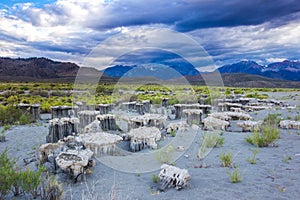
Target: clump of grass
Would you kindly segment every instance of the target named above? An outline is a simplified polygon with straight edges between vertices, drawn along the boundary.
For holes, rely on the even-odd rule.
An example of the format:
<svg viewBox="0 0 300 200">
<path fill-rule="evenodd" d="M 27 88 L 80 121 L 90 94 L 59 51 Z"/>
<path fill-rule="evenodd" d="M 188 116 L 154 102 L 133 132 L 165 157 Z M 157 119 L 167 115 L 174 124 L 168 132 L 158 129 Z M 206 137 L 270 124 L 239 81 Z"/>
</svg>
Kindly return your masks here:
<svg viewBox="0 0 300 200">
<path fill-rule="evenodd" d="M 8 130 L 10 130 L 12 127 L 13 126 L 9 124 L 5 124 L 2 129 L 1 132 L 2 134 Z"/>
<path fill-rule="evenodd" d="M 264 124 L 271 126 L 275 126 L 278 127 L 281 119 L 278 117 L 282 115 L 279 113 L 275 114 L 271 114 L 269 113 L 264 119 Z"/>
<path fill-rule="evenodd" d="M 199 159 L 203 159 L 209 149 L 216 147 L 220 147 L 223 146 L 224 142 L 224 138 L 220 135 L 223 135 L 223 132 L 219 133 L 221 134 L 212 132 L 211 133 L 205 132 L 202 138 L 202 143 L 201 145 L 198 153 L 197 156 Z"/>
<path fill-rule="evenodd" d="M 171 164 L 172 154 L 173 156 L 174 151 L 174 147 L 170 145 L 171 146 L 169 146 L 165 149 L 161 149 L 156 152 L 155 155 L 156 158 L 159 162 L 164 163 Z"/>
<path fill-rule="evenodd" d="M 227 153 L 227 154 L 223 152 L 220 156 L 220 160 L 222 164 L 223 167 L 231 167 L 233 161 L 233 157 L 231 153 Z"/>
<path fill-rule="evenodd" d="M 253 136 L 248 135 L 245 139 L 247 142 L 258 147 L 267 147 L 274 144 L 274 142 L 280 138 L 280 133 L 277 127 L 272 126 L 268 125 L 264 125 L 262 129 L 262 130 L 255 129 L 253 135 Z"/>
<path fill-rule="evenodd" d="M 158 183 L 159 182 L 159 178 L 156 174 L 152 174 L 152 179 L 153 183 Z"/>
<path fill-rule="evenodd" d="M 256 158 L 255 158 L 259 151 L 260 150 L 256 149 L 253 151 L 253 154 L 251 158 L 247 158 L 247 161 L 251 164 L 256 164 Z"/>
<path fill-rule="evenodd" d="M 171 136 L 174 137 L 176 136 L 176 131 L 175 130 L 171 130 L 170 133 Z"/>
<path fill-rule="evenodd" d="M 228 171 L 227 173 L 228 173 L 230 180 L 232 183 L 237 183 L 242 181 L 242 178 L 240 173 L 238 167 L 236 167 L 233 172 Z"/>
<path fill-rule="evenodd" d="M 289 163 L 290 160 L 292 160 L 292 156 L 284 156 L 283 162 L 284 160 L 285 163 Z"/>
</svg>

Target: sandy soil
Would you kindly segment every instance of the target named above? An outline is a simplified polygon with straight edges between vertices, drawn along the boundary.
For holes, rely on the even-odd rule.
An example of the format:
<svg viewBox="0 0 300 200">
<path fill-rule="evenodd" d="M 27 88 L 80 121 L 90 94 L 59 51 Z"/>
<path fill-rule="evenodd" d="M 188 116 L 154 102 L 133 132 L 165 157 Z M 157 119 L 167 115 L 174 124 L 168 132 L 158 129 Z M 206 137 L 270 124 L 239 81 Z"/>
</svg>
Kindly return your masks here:
<svg viewBox="0 0 300 200">
<path fill-rule="evenodd" d="M 245 137 L 251 133 L 243 133 L 234 128 L 234 132 L 226 132 L 222 135 L 225 138 L 223 147 L 219 147 L 212 149 L 202 162 L 196 156 L 202 141 L 201 140 L 202 130 L 199 130 L 195 140 L 188 150 L 183 154 L 189 157 L 182 156 L 176 162 L 176 166 L 188 169 L 192 178 L 188 187 L 178 191 L 172 188 L 164 192 L 157 192 L 157 184 L 152 182 L 152 174 L 158 174 L 158 170 L 147 173 L 126 173 L 114 170 L 97 161 L 94 172 L 85 176 L 83 180 L 75 184 L 64 174 L 59 174 L 59 179 L 63 181 L 63 185 L 65 192 L 64 199 L 92 199 L 91 194 L 96 199 L 126 199 L 227 199 L 300 199 L 300 130 L 281 130 L 281 138 L 277 141 L 278 147 L 259 148 L 259 152 L 257 155 L 257 163 L 253 165 L 248 162 L 247 158 L 252 156 L 252 153 L 255 147 L 245 142 Z M 9 154 L 13 157 L 19 157 L 19 165 L 24 166 L 22 159 L 31 156 L 38 145 L 45 142 L 45 137 L 49 131 L 45 123 L 38 126 L 18 126 L 6 132 L 7 141 L 4 143 L 0 143 L 0 152 L 9 147 Z M 227 172 L 234 169 L 221 167 L 219 156 L 223 152 L 231 152 L 234 156 L 234 164 L 237 164 L 242 175 L 242 181 L 239 183 L 231 183 Z M 267 110 L 250 113 L 257 120 L 262 119 L 269 113 L 281 113 L 282 118 L 292 117 L 300 114 L 298 109 L 292 110 Z M 279 99 L 287 98 L 291 94 L 281 93 L 274 93 L 273 97 Z M 290 103 L 299 106 L 299 100 L 296 96 Z M 285 161 L 286 156 L 291 156 L 293 160 Z M 202 165 L 206 165 L 206 168 L 198 168 Z M 24 196 L 19 199 L 24 199 L 29 198 Z"/>
</svg>

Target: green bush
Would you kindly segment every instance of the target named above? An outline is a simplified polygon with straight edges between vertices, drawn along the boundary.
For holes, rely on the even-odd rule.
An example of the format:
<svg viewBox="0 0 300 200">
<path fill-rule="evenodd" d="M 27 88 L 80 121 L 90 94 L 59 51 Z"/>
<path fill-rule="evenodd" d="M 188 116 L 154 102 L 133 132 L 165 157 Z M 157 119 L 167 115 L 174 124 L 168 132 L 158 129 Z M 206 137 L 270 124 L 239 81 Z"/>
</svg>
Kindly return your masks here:
<svg viewBox="0 0 300 200">
<path fill-rule="evenodd" d="M 256 164 L 256 158 L 255 158 L 259 151 L 260 150 L 256 149 L 253 151 L 253 154 L 251 158 L 247 158 L 247 161 L 251 164 Z"/>
<path fill-rule="evenodd" d="M 232 164 L 233 160 L 232 155 L 231 153 L 227 153 L 226 155 L 226 153 L 222 153 L 220 156 L 220 160 L 224 168 L 225 167 L 230 167 Z"/>
<path fill-rule="evenodd" d="M 174 147 L 170 145 L 163 149 L 157 150 L 159 151 L 155 152 L 155 156 L 158 161 L 162 163 L 171 164 L 172 154 L 173 156 L 174 151 Z"/>
<path fill-rule="evenodd" d="M 32 118 L 30 114 L 22 114 L 19 119 L 19 124 L 23 125 L 28 124 L 30 124 L 32 122 Z"/>
<path fill-rule="evenodd" d="M 214 132 L 205 132 L 202 137 L 202 143 L 199 149 L 198 155 L 196 156 L 200 159 L 203 159 L 205 155 L 208 150 L 215 147 L 219 147 L 223 146 L 224 142 L 224 138 L 221 136 L 222 132 L 221 134 Z"/>
<path fill-rule="evenodd" d="M 232 172 L 229 171 L 227 172 L 230 178 L 230 181 L 233 183 L 237 183 L 242 181 L 242 178 L 239 172 L 239 169 L 238 168 L 234 168 L 236 169 Z"/>
<path fill-rule="evenodd" d="M 30 193 L 33 197 L 33 198 L 37 198 L 39 195 L 39 187 L 43 180 L 41 176 L 45 169 L 44 167 L 39 167 L 38 171 L 33 171 L 27 168 L 26 171 L 24 171 L 20 172 L 21 182 L 21 188 L 26 192 Z"/>
<path fill-rule="evenodd" d="M 280 114 L 271 114 L 269 113 L 264 119 L 264 124 L 271 126 L 277 126 L 278 128 L 281 119 L 278 117 L 282 115 Z"/>
<path fill-rule="evenodd" d="M 268 125 L 264 125 L 262 130 L 261 133 L 258 129 L 254 130 L 253 136 L 250 136 L 250 135 L 245 138 L 247 142 L 258 147 L 267 147 L 274 144 L 274 142 L 280 138 L 280 133 L 277 127 L 273 127 Z"/>
<path fill-rule="evenodd" d="M 50 200 L 58 200 L 62 199 L 63 194 L 63 190 L 61 185 L 57 180 L 55 176 L 52 176 L 47 179 L 46 179 L 42 185 L 42 190 L 41 199 Z"/>
<path fill-rule="evenodd" d="M 0 158 L 0 199 L 5 199 L 5 198 L 10 191 L 13 184 L 11 177 L 11 175 L 13 172 L 15 161 L 11 160 L 8 156 L 7 153 L 7 149 L 6 149 L 1 153 Z"/>
<path fill-rule="evenodd" d="M 159 182 L 159 178 L 156 174 L 152 174 L 152 180 L 154 183 L 158 183 Z"/>
</svg>

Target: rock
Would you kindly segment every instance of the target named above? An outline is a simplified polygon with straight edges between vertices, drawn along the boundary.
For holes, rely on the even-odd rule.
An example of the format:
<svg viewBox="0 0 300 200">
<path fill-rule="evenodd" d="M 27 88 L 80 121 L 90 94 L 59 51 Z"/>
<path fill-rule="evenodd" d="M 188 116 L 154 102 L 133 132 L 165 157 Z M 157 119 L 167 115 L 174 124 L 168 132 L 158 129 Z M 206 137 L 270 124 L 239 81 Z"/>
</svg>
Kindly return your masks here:
<svg viewBox="0 0 300 200">
<path fill-rule="evenodd" d="M 70 150 L 62 152 L 55 158 L 55 160 L 57 164 L 62 170 L 70 172 L 74 176 L 72 177 L 76 177 L 82 173 L 83 173 L 85 167 L 87 167 L 92 157 L 93 153 L 90 149 L 86 149 L 78 151 L 76 150 Z"/>
<path fill-rule="evenodd" d="M 251 132 L 257 128 L 258 128 L 262 125 L 263 121 L 251 121 L 247 120 L 249 121 L 245 121 L 239 122 L 236 124 L 241 127 L 242 127 L 242 131 L 245 132 Z"/>
<path fill-rule="evenodd" d="M 188 172 L 188 170 L 184 169 L 177 168 L 177 167 L 165 164 L 164 163 L 161 167 L 161 170 L 158 176 L 160 180 L 160 189 L 164 191 L 164 190 L 168 188 L 173 187 L 178 190 L 183 188 L 187 186 L 191 178 Z"/>
<path fill-rule="evenodd" d="M 203 125 L 203 129 L 206 130 L 224 130 L 224 131 L 229 127 L 230 123 L 227 121 L 219 119 L 218 119 L 210 116 L 202 120 Z"/>
<path fill-rule="evenodd" d="M 184 109 L 183 112 L 184 116 L 185 114 L 187 119 L 187 124 L 190 125 L 194 124 L 199 125 L 201 122 L 201 117 L 203 113 L 203 110 L 199 109 Z"/>
<path fill-rule="evenodd" d="M 102 114 L 108 114 L 111 110 L 112 112 L 112 104 L 100 104 L 98 105 L 99 107 L 99 112 L 102 116 Z"/>
<path fill-rule="evenodd" d="M 165 126 L 165 122 L 167 118 L 165 115 L 155 114 L 144 114 L 146 115 L 138 116 L 131 116 L 123 117 L 123 120 L 127 121 L 128 126 L 128 130 L 129 132 L 132 128 L 133 129 L 145 126 L 150 127 L 156 127 L 160 129 L 163 129 Z"/>
<path fill-rule="evenodd" d="M 184 146 L 178 146 L 177 145 L 176 150 L 180 152 L 186 151 L 185 150 Z"/>
<path fill-rule="evenodd" d="M 31 121 L 36 121 L 40 119 L 40 104 L 26 104 L 20 103 L 19 105 L 18 103 L 18 108 L 20 108 L 21 109 L 23 114 L 30 114 L 31 116 Z"/>
<path fill-rule="evenodd" d="M 233 108 L 241 108 L 242 106 L 242 104 L 238 103 L 232 103 L 226 102 L 224 103 L 218 103 L 218 110 L 223 112 L 226 111 L 230 111 L 232 107 Z"/>
<path fill-rule="evenodd" d="M 103 131 L 112 130 L 117 130 L 118 128 L 117 129 L 116 119 L 115 115 L 110 114 L 107 114 L 103 115 L 97 115 L 96 117 L 99 122 L 100 122 L 100 126 Z"/>
<path fill-rule="evenodd" d="M 251 120 L 252 118 L 249 114 L 240 112 L 216 112 L 209 115 L 209 116 L 220 119 L 228 121 L 231 120 Z"/>
<path fill-rule="evenodd" d="M 55 143 L 59 140 L 71 135 L 77 134 L 79 130 L 78 131 L 79 122 L 78 118 L 55 118 L 51 120 L 49 120 L 49 133 L 47 137 L 46 135 L 46 142 L 49 143 Z"/>
<path fill-rule="evenodd" d="M 184 122 L 171 122 L 173 123 L 169 123 L 166 129 L 167 133 L 169 134 L 173 131 L 177 132 L 179 131 L 183 131 L 187 130 L 187 124 Z"/>
<path fill-rule="evenodd" d="M 300 128 L 300 121 L 287 120 L 284 120 L 280 121 L 280 125 L 279 123 L 280 128 L 287 129 L 295 129 L 299 130 Z"/>
<path fill-rule="evenodd" d="M 188 109 L 201 109 L 203 112 L 203 114 L 207 114 L 210 109 L 211 111 L 211 106 L 209 105 L 201 105 L 197 103 L 195 104 L 176 104 L 174 105 L 175 109 L 175 119 L 181 119 L 183 114 L 183 110 Z"/>
<path fill-rule="evenodd" d="M 114 155 L 116 152 L 116 144 L 121 141 L 123 140 L 121 136 L 104 132 L 95 132 L 97 133 L 93 133 L 83 134 L 79 136 L 85 147 L 90 149 L 97 155 Z"/>
<path fill-rule="evenodd" d="M 138 128 L 129 130 L 131 131 L 127 134 L 130 138 L 130 148 L 132 152 L 140 151 L 147 148 L 157 149 L 157 146 L 156 141 L 160 140 L 161 138 L 161 133 L 159 129 L 155 127 L 142 127 Z"/>
<path fill-rule="evenodd" d="M 95 120 L 97 115 L 99 115 L 99 111 L 95 111 L 86 110 L 82 111 L 79 111 L 78 114 L 80 123 L 80 127 L 82 128 L 88 125 L 89 124 L 90 124 Z"/>
<path fill-rule="evenodd" d="M 94 133 L 103 131 L 102 130 L 100 125 L 100 121 L 97 119 L 95 120 L 91 123 L 84 127 L 83 132 L 83 134 L 90 133 Z"/>
<path fill-rule="evenodd" d="M 70 113 L 72 109 L 72 107 L 70 106 L 54 106 L 50 107 L 51 109 L 52 119 L 59 118 L 64 118 L 71 117 L 70 114 Z"/>
</svg>

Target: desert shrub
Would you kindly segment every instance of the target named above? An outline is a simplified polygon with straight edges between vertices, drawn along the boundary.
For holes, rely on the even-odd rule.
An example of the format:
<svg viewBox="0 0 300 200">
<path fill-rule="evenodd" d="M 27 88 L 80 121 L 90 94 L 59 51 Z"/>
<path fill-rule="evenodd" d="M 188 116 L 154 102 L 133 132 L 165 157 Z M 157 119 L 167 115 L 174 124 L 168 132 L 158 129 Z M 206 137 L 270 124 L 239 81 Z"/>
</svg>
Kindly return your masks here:
<svg viewBox="0 0 300 200">
<path fill-rule="evenodd" d="M 161 149 L 156 152 L 155 155 L 156 159 L 160 162 L 164 163 L 171 164 L 172 155 L 174 152 L 174 147 L 170 145 L 171 146 L 166 147 L 165 149 Z"/>
<path fill-rule="evenodd" d="M 205 132 L 202 137 L 202 143 L 199 149 L 197 156 L 199 159 L 203 159 L 209 149 L 216 147 L 218 147 L 223 146 L 224 142 L 224 138 L 221 135 L 221 134 L 214 132 Z"/>
<path fill-rule="evenodd" d="M 175 98 L 172 98 L 168 100 L 168 104 L 170 105 L 174 105 L 179 103 L 179 100 Z"/>
<path fill-rule="evenodd" d="M 1 133 L 5 133 L 4 132 L 11 129 L 13 127 L 9 124 L 5 124 L 2 129 L 1 132 Z"/>
<path fill-rule="evenodd" d="M 18 120 L 22 114 L 22 111 L 14 106 L 9 105 L 7 106 L 0 106 L 0 125 L 9 124 L 13 124 L 18 121 Z"/>
<path fill-rule="evenodd" d="M 259 150 L 257 149 L 256 148 L 253 152 L 253 154 L 251 158 L 247 158 L 247 161 L 251 164 L 256 164 L 256 155 L 258 154 Z"/>
<path fill-rule="evenodd" d="M 63 190 L 61 184 L 58 182 L 56 177 L 55 176 L 51 176 L 45 180 L 42 185 L 41 199 L 48 200 L 58 200 L 62 199 L 63 194 Z"/>
<path fill-rule="evenodd" d="M 28 124 L 32 122 L 32 118 L 30 114 L 27 114 L 23 113 L 20 117 L 18 121 L 19 121 L 19 124 L 23 125 Z"/>
<path fill-rule="evenodd" d="M 159 182 L 159 178 L 156 174 L 152 174 L 152 179 L 153 183 L 158 183 Z"/>
<path fill-rule="evenodd" d="M 266 124 L 272 126 L 277 126 L 278 128 L 280 121 L 279 115 L 280 116 L 282 115 L 280 114 L 271 114 L 269 113 L 264 119 L 264 124 Z"/>
<path fill-rule="evenodd" d="M 223 152 L 220 156 L 220 160 L 224 168 L 225 167 L 230 167 L 232 164 L 233 160 L 232 155 L 231 153 L 227 153 L 227 154 Z"/>
<path fill-rule="evenodd" d="M 296 121 L 300 121 L 300 115 L 298 115 L 294 117 L 295 122 Z"/>
<path fill-rule="evenodd" d="M 16 161 L 11 160 L 8 155 L 7 153 L 7 149 L 6 149 L 1 153 L 0 158 L 0 199 L 5 199 L 5 198 L 9 193 L 12 186 L 12 180 L 10 177 L 11 173 L 12 174 L 15 162 Z"/>
<path fill-rule="evenodd" d="M 39 167 L 38 171 L 34 171 L 27 168 L 26 171 L 24 171 L 20 172 L 21 182 L 21 188 L 26 192 L 30 193 L 33 197 L 33 198 L 37 198 L 39 195 L 39 187 L 43 180 L 43 179 L 41 176 L 45 169 L 44 167 Z"/>
<path fill-rule="evenodd" d="M 257 130 L 254 130 L 253 136 L 248 135 L 245 140 L 249 143 L 258 147 L 267 147 L 274 144 L 274 142 L 280 138 L 280 133 L 277 127 L 270 126 L 268 125 L 264 125 L 262 129 L 262 131 Z"/>
<path fill-rule="evenodd" d="M 241 176 L 238 168 L 236 167 L 233 172 L 228 171 L 227 173 L 228 173 L 230 180 L 232 183 L 237 183 L 242 181 L 242 177 Z"/>
</svg>

